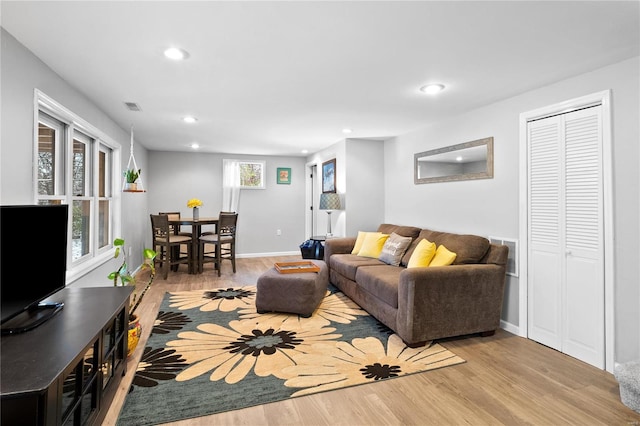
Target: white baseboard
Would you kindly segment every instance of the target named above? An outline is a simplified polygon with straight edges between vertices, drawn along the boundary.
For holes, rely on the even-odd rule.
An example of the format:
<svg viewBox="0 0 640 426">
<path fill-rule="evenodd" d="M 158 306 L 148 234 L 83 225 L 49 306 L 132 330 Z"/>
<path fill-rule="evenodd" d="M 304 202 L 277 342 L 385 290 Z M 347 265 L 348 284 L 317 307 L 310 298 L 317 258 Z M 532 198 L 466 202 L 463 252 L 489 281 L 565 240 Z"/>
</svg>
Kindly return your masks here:
<svg viewBox="0 0 640 426">
<path fill-rule="evenodd" d="M 503 320 L 501 320 L 500 323 L 500 327 L 506 331 L 521 337 L 519 327 Z"/>
</svg>

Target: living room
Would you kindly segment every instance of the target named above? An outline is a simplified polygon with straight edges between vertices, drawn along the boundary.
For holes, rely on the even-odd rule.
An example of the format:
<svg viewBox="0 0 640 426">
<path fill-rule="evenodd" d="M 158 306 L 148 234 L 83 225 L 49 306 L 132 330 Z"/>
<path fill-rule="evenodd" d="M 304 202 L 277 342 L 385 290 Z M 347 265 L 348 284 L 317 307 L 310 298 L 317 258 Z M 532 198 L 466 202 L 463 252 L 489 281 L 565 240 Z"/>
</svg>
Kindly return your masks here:
<svg viewBox="0 0 640 426">
<path fill-rule="evenodd" d="M 374 230 L 381 222 L 410 225 L 452 232 L 520 239 L 522 223 L 520 214 L 523 201 L 521 182 L 522 160 L 521 114 L 602 91 L 611 92 L 611 239 L 614 243 L 610 308 L 607 313 L 614 364 L 640 359 L 640 222 L 639 124 L 640 102 L 638 42 L 638 17 L 632 31 L 623 35 L 631 49 L 585 66 L 588 71 L 567 68 L 562 78 L 531 85 L 528 89 L 484 103 L 471 100 L 467 108 L 451 114 L 442 114 L 415 130 L 391 135 L 340 136 L 307 155 L 271 155 L 260 152 L 198 152 L 147 149 L 144 138 L 136 137 L 135 155 L 147 192 L 143 194 L 121 194 L 118 227 L 133 249 L 133 263 L 142 263 L 137 253 L 150 242 L 149 213 L 179 209 L 187 216 L 186 200 L 195 197 L 203 199 L 202 215 L 216 215 L 222 205 L 222 160 L 228 158 L 266 161 L 266 190 L 241 191 L 237 257 L 275 256 L 299 253 L 298 245 L 313 234 L 326 232 L 326 214 L 319 212 L 311 230 L 307 216 L 308 203 L 307 174 L 311 166 L 321 167 L 323 162 L 336 158 L 336 189 L 344 196 L 346 208 L 331 215 L 334 235 L 355 236 L 359 230 Z M 33 204 L 35 199 L 33 179 L 34 89 L 39 90 L 94 125 L 122 146 L 121 165 L 126 168 L 130 130 L 127 124 L 115 120 L 102 110 L 99 99 L 90 99 L 60 72 L 56 72 L 7 29 L 11 18 L 2 4 L 2 128 L 0 198 L 1 204 Z M 485 137 L 494 137 L 494 175 L 492 179 L 424 185 L 414 185 L 414 153 L 476 140 Z M 509 275 L 507 279 L 502 319 L 502 328 L 522 336 L 527 331 L 520 329 L 526 304 L 521 278 Z M 108 261 L 73 279 L 72 287 L 104 286 L 109 284 L 105 278 L 116 266 L 117 261 Z M 291 168 L 291 185 L 276 185 L 275 176 L 277 167 Z M 606 370 L 612 372 L 613 364 L 608 362 Z M 520 247 L 520 257 L 525 256 L 524 247 Z M 620 2 L 625 7 L 637 2 Z"/>
</svg>

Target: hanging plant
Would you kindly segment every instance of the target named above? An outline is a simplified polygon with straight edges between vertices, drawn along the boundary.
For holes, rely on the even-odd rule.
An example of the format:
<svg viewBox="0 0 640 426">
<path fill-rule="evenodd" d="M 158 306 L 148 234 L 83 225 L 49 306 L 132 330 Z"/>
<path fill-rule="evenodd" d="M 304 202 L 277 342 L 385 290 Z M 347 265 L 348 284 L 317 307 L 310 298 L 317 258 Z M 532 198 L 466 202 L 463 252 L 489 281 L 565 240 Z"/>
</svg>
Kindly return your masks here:
<svg viewBox="0 0 640 426">
<path fill-rule="evenodd" d="M 125 173 L 125 178 L 127 183 L 136 183 L 136 182 L 139 177 L 141 173 L 141 169 L 136 170 L 134 169 L 127 169 Z"/>
</svg>

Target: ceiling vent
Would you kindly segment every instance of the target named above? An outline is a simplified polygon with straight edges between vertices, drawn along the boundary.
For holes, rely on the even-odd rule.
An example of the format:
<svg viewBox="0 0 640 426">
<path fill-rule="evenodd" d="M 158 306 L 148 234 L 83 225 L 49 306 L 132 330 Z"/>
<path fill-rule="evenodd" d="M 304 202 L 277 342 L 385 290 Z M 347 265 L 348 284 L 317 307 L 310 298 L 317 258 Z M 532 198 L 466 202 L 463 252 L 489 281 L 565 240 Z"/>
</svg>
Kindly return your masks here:
<svg viewBox="0 0 640 426">
<path fill-rule="evenodd" d="M 133 102 L 125 102 L 126 107 L 131 111 L 135 111 L 137 112 L 141 111 L 141 109 L 139 105 Z"/>
</svg>

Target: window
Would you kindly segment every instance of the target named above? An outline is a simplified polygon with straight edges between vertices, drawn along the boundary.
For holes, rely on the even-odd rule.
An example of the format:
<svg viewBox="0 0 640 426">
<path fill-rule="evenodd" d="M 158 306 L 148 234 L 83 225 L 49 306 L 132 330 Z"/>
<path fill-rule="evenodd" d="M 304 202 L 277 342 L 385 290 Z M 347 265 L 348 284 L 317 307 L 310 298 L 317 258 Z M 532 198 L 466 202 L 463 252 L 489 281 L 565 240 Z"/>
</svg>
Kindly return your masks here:
<svg viewBox="0 0 640 426">
<path fill-rule="evenodd" d="M 36 165 L 36 203 L 41 204 L 69 204 L 70 209 L 67 263 L 67 282 L 72 281 L 111 257 L 111 242 L 119 223 L 114 217 L 115 205 L 118 200 L 113 194 L 117 184 L 113 179 L 119 172 L 114 169 L 118 163 L 120 147 L 101 132 L 37 90 L 36 97 L 38 107 L 37 116 Z"/>
<path fill-rule="evenodd" d="M 63 175 L 60 165 L 62 163 L 61 152 L 63 145 L 61 139 L 64 132 L 64 124 L 45 114 L 41 113 L 39 118 L 38 137 L 38 157 L 37 161 L 38 167 L 38 193 L 40 198 L 46 198 L 52 201 L 60 200 L 59 194 L 63 192 L 63 187 L 64 182 Z"/>
<path fill-rule="evenodd" d="M 239 161 L 240 177 L 240 187 L 243 189 L 264 189 L 265 187 L 264 175 L 265 169 L 265 162 L 261 161 Z"/>
</svg>

